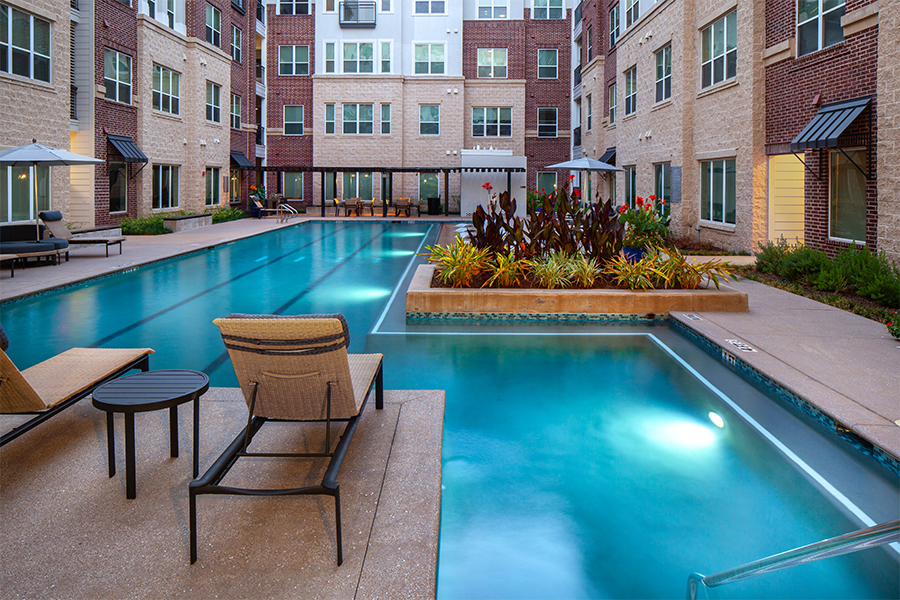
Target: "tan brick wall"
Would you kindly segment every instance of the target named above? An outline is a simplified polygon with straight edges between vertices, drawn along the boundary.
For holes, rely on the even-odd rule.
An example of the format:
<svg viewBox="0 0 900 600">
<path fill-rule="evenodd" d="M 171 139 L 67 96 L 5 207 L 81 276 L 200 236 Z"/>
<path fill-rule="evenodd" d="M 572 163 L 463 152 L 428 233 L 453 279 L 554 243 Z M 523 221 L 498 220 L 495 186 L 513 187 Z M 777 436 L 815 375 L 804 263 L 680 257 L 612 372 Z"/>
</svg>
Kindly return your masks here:
<svg viewBox="0 0 900 600">
<path fill-rule="evenodd" d="M 7 73 L 0 73 L 0 103 L 4 107 L 0 121 L 0 149 L 30 144 L 35 137 L 38 143 L 57 148 L 70 149 L 69 124 L 70 78 L 69 66 L 70 10 L 69 2 L 40 0 L 2 0 L 9 6 L 50 22 L 51 40 L 51 68 L 50 83 L 44 82 Z M 69 195 L 70 172 L 69 167 L 53 167 L 51 177 L 51 209 L 62 211 L 64 220 L 69 221 Z"/>
<path fill-rule="evenodd" d="M 879 14 L 878 67 L 877 77 L 878 93 L 878 140 L 877 163 L 878 185 L 878 210 L 877 243 L 879 249 L 884 251 L 890 260 L 900 265 L 900 187 L 900 3 L 881 1 Z"/>
<path fill-rule="evenodd" d="M 581 115 L 582 155 L 598 159 L 611 144 L 606 144 L 605 126 L 608 118 L 608 114 L 605 109 L 605 100 L 607 92 L 604 76 L 605 61 L 603 56 L 596 56 L 588 63 L 582 65 L 582 80 Z M 588 131 L 587 124 L 588 96 L 592 96 L 592 127 Z"/>
<path fill-rule="evenodd" d="M 148 18 L 138 16 L 138 83 L 138 126 L 140 146 L 151 162 L 140 172 L 138 215 L 149 215 L 152 211 L 152 168 L 154 164 L 176 165 L 180 167 L 179 206 L 170 210 L 205 211 L 206 180 L 203 174 L 207 167 L 220 167 L 220 199 L 227 202 L 227 186 L 223 186 L 222 177 L 228 174 L 230 155 L 230 84 L 231 60 L 229 56 L 205 43 L 181 35 Z M 157 64 L 180 74 L 180 115 L 164 113 L 152 109 L 152 64 Z M 206 81 L 211 81 L 221 86 L 221 123 L 206 122 Z"/>
<path fill-rule="evenodd" d="M 464 142 L 462 148 L 470 149 L 479 144 L 483 147 L 492 146 L 496 149 L 511 150 L 514 156 L 523 156 L 525 152 L 525 80 L 471 80 L 466 80 L 463 120 L 459 122 L 464 134 Z M 508 137 L 476 137 L 472 135 L 472 107 L 512 107 L 512 135 Z"/>
</svg>

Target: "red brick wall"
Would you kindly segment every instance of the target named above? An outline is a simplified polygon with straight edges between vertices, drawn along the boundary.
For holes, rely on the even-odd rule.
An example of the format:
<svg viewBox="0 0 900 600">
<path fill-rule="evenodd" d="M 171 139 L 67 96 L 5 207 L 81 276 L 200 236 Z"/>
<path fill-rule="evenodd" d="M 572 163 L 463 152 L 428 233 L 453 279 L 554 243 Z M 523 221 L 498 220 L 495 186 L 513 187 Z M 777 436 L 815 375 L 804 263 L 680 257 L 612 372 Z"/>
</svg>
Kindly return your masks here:
<svg viewBox="0 0 900 600">
<path fill-rule="evenodd" d="M 315 68 L 315 15 L 276 15 L 275 6 L 269 5 L 267 16 L 267 38 L 268 48 L 266 69 L 267 73 L 267 128 L 283 129 L 283 106 L 288 105 L 302 105 L 304 109 L 304 132 L 311 135 L 295 136 L 267 136 L 267 166 L 311 166 L 313 162 L 313 92 L 312 76 Z M 309 76 L 278 76 L 278 49 L 278 45 L 309 45 Z M 311 199 L 313 178 L 308 172 L 304 177 L 304 199 Z M 277 190 L 277 175 L 271 172 L 267 177 L 267 190 L 273 192 Z"/>
<path fill-rule="evenodd" d="M 557 129 L 559 133 L 571 132 L 571 87 L 572 83 L 571 42 L 572 10 L 567 8 L 567 19 L 530 19 L 530 8 L 524 10 L 525 24 L 525 78 L 526 82 L 525 129 L 537 131 L 537 108 L 557 108 Z M 571 138 L 526 138 L 525 150 L 528 160 L 527 189 L 532 190 L 536 188 L 537 172 L 542 171 L 544 166 L 568 160 L 570 155 Z M 558 48 L 558 77 L 554 79 L 538 79 L 538 49 Z"/>
<path fill-rule="evenodd" d="M 526 79 L 525 50 L 526 29 L 524 20 L 465 20 L 463 26 L 464 43 L 463 52 L 463 76 L 468 79 L 477 79 L 477 49 L 482 48 L 507 48 L 507 79 Z"/>
<path fill-rule="evenodd" d="M 603 42 L 603 47 L 606 48 L 605 69 L 604 78 L 605 82 L 604 97 L 604 112 L 603 117 L 608 117 L 609 113 L 609 95 L 608 90 L 609 86 L 616 82 L 617 76 L 617 58 L 616 47 L 609 48 L 609 33 L 608 18 L 609 12 L 615 5 L 619 3 L 619 0 L 605 2 L 606 6 L 598 9 L 603 11 L 605 27 L 605 38 Z M 621 118 L 621 115 L 624 108 L 617 105 L 617 120 Z M 620 34 L 622 29 L 622 16 L 620 13 Z M 624 5 L 621 6 L 620 11 L 624 9 Z"/>
<path fill-rule="evenodd" d="M 231 61 L 231 93 L 241 97 L 241 119 L 242 125 L 255 123 L 255 97 L 256 93 L 255 66 L 256 1 L 244 0 L 246 13 L 242 14 L 232 6 L 228 9 L 231 15 L 231 22 L 226 33 L 223 29 L 223 49 L 231 55 L 231 24 L 241 29 L 241 62 Z M 251 162 L 255 161 L 255 135 L 250 132 L 230 129 L 230 150 L 242 152 Z M 249 187 L 255 179 L 251 172 L 243 172 L 240 205 L 245 208 L 249 193 Z M 229 96 L 227 103 L 230 124 L 231 99 Z"/>
<path fill-rule="evenodd" d="M 136 96 L 138 91 L 136 83 L 137 46 L 136 15 L 135 9 L 114 0 L 95 0 L 95 84 L 104 85 L 104 49 L 109 48 L 132 57 L 132 99 Z M 95 157 L 107 161 L 110 150 L 107 139 L 107 134 L 128 136 L 137 142 L 137 107 L 95 97 Z M 95 165 L 95 222 L 97 226 L 114 224 L 124 218 L 121 213 L 109 215 L 109 174 L 108 163 Z M 136 181 L 130 177 L 142 164 L 130 164 L 127 197 L 127 217 L 137 217 L 137 192 Z M 116 160 L 118 155 L 113 148 L 112 160 Z"/>
</svg>

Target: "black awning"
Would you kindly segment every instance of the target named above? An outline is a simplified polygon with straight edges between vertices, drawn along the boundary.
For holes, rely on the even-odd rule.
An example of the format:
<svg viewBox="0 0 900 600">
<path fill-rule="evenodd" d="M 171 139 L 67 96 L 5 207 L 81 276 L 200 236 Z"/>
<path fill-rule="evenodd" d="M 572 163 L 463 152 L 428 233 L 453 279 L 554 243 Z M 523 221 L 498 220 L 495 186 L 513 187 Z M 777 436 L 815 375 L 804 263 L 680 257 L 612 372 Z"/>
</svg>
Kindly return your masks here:
<svg viewBox="0 0 900 600">
<path fill-rule="evenodd" d="M 145 163 L 149 162 L 148 157 L 141 151 L 130 137 L 114 135 L 107 135 L 108 140 L 113 146 L 122 156 L 125 162 L 136 163 Z"/>
<path fill-rule="evenodd" d="M 825 105 L 818 112 L 807 126 L 791 141 L 791 150 L 795 152 L 810 149 L 834 148 L 839 146 L 839 138 L 843 133 L 870 104 L 871 96 L 858 99 Z M 863 139 L 855 139 L 847 145 L 867 145 L 868 138 Z"/>
<path fill-rule="evenodd" d="M 242 152 L 238 151 L 232 151 L 230 154 L 232 161 L 237 164 L 239 168 L 244 169 L 251 169 L 255 167 Z"/>
<path fill-rule="evenodd" d="M 603 155 L 599 159 L 599 161 L 615 166 L 616 148 L 612 147 L 607 149 Z"/>
</svg>

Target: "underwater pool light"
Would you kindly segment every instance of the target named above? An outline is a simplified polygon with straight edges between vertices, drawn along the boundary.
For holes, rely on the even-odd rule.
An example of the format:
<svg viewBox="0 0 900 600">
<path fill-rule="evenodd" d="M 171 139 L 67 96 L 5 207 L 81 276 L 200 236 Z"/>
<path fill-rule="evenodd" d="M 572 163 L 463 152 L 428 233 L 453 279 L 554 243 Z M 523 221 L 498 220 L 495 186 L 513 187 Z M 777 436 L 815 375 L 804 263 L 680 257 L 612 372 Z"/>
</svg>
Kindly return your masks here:
<svg viewBox="0 0 900 600">
<path fill-rule="evenodd" d="M 719 428 L 724 428 L 724 421 L 722 417 L 718 414 L 714 412 L 709 412 L 708 416 L 711 422 Z"/>
</svg>

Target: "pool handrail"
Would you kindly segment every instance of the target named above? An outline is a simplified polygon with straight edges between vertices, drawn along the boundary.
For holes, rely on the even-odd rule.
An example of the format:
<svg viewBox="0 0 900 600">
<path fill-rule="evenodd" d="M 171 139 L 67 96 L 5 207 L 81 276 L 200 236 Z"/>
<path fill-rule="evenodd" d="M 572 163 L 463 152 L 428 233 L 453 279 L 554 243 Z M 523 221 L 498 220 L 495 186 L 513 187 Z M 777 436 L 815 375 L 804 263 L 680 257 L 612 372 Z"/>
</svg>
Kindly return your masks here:
<svg viewBox="0 0 900 600">
<path fill-rule="evenodd" d="M 689 575 L 687 587 L 687 600 L 696 600 L 699 587 L 712 588 L 778 570 L 823 559 L 850 553 L 882 545 L 900 541 L 900 519 L 824 540 L 774 555 L 708 576 L 696 572 Z"/>
</svg>

